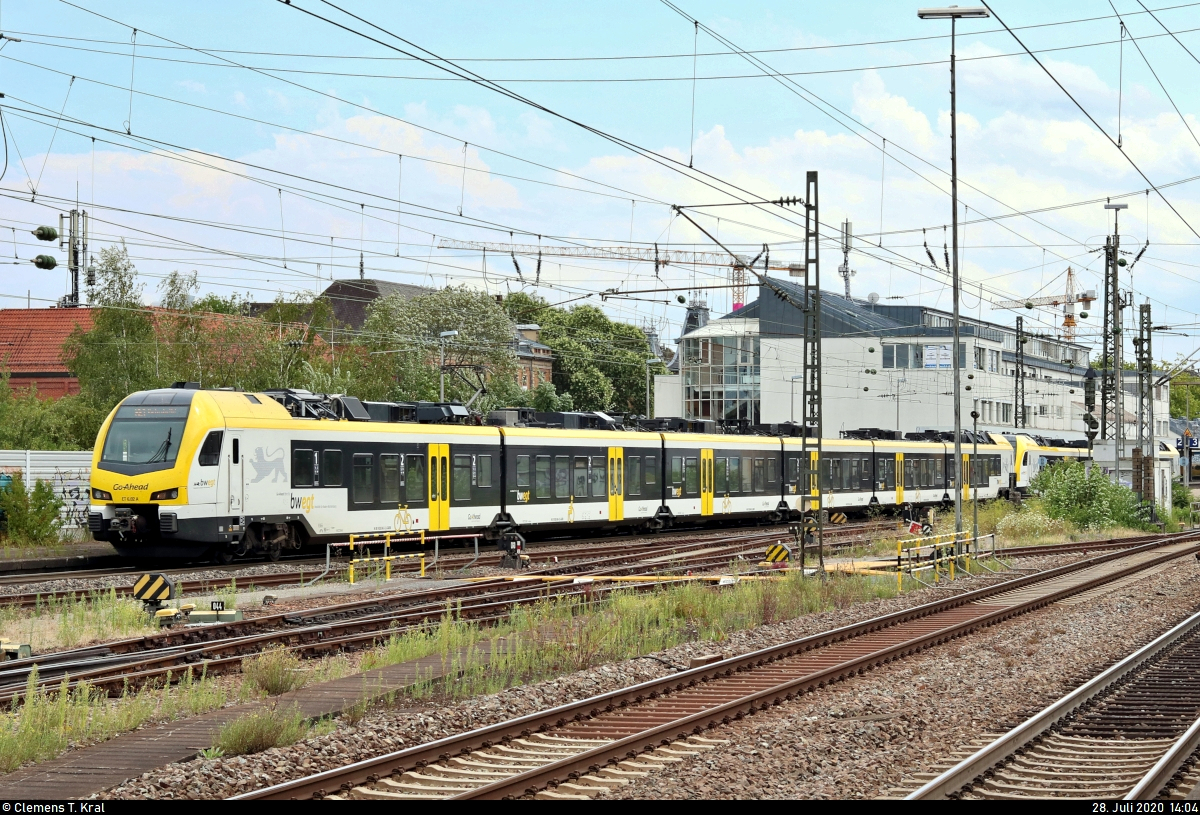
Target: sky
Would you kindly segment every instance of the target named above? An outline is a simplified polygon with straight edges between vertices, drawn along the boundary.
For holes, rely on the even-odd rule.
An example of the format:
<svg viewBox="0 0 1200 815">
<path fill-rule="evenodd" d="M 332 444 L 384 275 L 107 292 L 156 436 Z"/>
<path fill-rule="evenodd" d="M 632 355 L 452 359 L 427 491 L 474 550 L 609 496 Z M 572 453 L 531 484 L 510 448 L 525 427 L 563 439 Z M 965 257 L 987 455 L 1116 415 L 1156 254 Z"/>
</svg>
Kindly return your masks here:
<svg viewBox="0 0 1200 815">
<path fill-rule="evenodd" d="M 415 284 L 463 283 L 500 293 L 524 289 L 555 303 L 592 302 L 617 317 L 677 338 L 684 311 L 677 298 L 702 297 L 720 314 L 732 307 L 726 267 L 643 263 L 550 255 L 550 247 L 638 246 L 721 252 L 712 239 L 753 258 L 768 244 L 771 266 L 786 267 L 803 253 L 803 208 L 720 204 L 805 195 L 806 173 L 819 173 L 822 287 L 841 292 L 839 224 L 853 222 L 852 293 L 948 309 L 952 298 L 945 260 L 950 218 L 949 22 L 917 19 L 916 8 L 892 2 L 497 2 L 383 3 L 360 0 L 170 4 L 117 0 L 2 0 L 0 9 L 0 86 L 6 158 L 0 182 L 0 256 L 15 255 L 0 292 L 2 306 L 49 305 L 68 290 L 64 253 L 29 234 L 78 204 L 91 213 L 91 251 L 124 240 L 154 302 L 162 276 L 195 270 L 204 290 L 271 301 L 279 292 L 318 291 L 334 277 L 370 277 Z M 997 0 L 994 19 L 962 21 L 957 28 L 958 152 L 963 313 L 1010 325 L 1017 313 L 992 307 L 995 301 L 1062 294 L 1069 266 L 1080 290 L 1102 291 L 1103 241 L 1115 228 L 1105 200 L 1129 204 L 1120 217 L 1121 247 L 1129 252 L 1121 284 L 1154 309 L 1156 357 L 1188 355 L 1197 347 L 1200 228 L 1200 3 L 1097 2 L 1045 3 Z M 533 256 L 438 248 L 447 239 L 547 246 L 541 265 Z M 1101 323 L 1099 303 L 1080 325 L 1079 341 L 1095 344 Z M 1057 331 L 1058 312 L 1020 310 L 1037 329 Z M 28 261 L 44 251 L 57 255 L 60 268 L 42 273 Z M 685 207 L 707 236 L 671 209 Z"/>
</svg>

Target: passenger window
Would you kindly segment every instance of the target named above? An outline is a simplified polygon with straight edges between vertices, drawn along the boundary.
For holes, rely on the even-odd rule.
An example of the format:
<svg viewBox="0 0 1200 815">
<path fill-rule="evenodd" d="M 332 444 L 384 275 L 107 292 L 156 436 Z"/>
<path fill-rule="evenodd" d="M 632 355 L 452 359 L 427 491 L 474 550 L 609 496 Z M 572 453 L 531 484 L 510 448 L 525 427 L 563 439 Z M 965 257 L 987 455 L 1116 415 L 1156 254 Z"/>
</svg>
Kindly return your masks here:
<svg viewBox="0 0 1200 815">
<path fill-rule="evenodd" d="M 337 487 L 343 485 L 342 462 L 342 450 L 323 450 L 321 467 L 322 475 L 322 482 L 324 486 Z"/>
<path fill-rule="evenodd" d="M 530 461 L 531 456 L 526 455 L 521 456 L 517 456 L 516 472 L 517 488 L 526 488 L 531 486 Z"/>
<path fill-rule="evenodd" d="M 800 479 L 800 459 L 794 456 L 788 458 L 787 462 L 788 470 L 788 483 L 798 483 Z"/>
<path fill-rule="evenodd" d="M 425 461 L 424 456 L 418 454 L 405 456 L 406 471 L 405 476 L 405 490 L 406 500 L 409 504 L 426 501 L 425 482 Z"/>
<path fill-rule="evenodd" d="M 400 496 L 400 467 L 399 456 L 395 454 L 380 454 L 380 469 L 381 473 L 380 486 L 380 502 L 387 504 L 398 504 Z"/>
<path fill-rule="evenodd" d="M 454 500 L 467 501 L 471 498 L 472 465 L 471 456 L 467 455 L 455 455 L 453 459 L 452 488 L 452 496 Z"/>
<path fill-rule="evenodd" d="M 591 474 L 592 482 L 592 497 L 604 497 L 607 493 L 607 485 L 605 467 L 606 457 L 597 456 L 592 458 Z"/>
<path fill-rule="evenodd" d="M 673 457 L 670 459 L 671 465 L 671 484 L 678 484 L 683 482 L 683 457 Z"/>
<path fill-rule="evenodd" d="M 761 458 L 755 458 L 753 468 L 753 488 L 754 492 L 763 492 L 765 489 L 765 461 Z"/>
<path fill-rule="evenodd" d="M 625 466 L 626 472 L 625 481 L 628 494 L 632 496 L 637 496 L 641 494 L 642 478 L 642 462 L 640 457 L 632 457 L 626 459 Z"/>
<path fill-rule="evenodd" d="M 644 466 L 645 482 L 648 486 L 656 484 L 658 471 L 657 464 L 657 456 L 646 456 Z"/>
<path fill-rule="evenodd" d="M 576 457 L 574 461 L 574 478 L 572 496 L 577 499 L 585 499 L 588 495 L 588 459 L 585 457 Z"/>
<path fill-rule="evenodd" d="M 218 465 L 223 437 L 223 431 L 212 431 L 207 436 L 201 448 L 198 458 L 198 462 L 199 466 L 214 466 Z M 309 480 L 306 485 L 311 486 L 313 481 Z"/>
<path fill-rule="evenodd" d="M 741 480 L 740 467 L 740 459 L 737 457 L 732 457 L 728 459 L 728 492 L 739 492 Z"/>
<path fill-rule="evenodd" d="M 314 451 L 301 449 L 293 450 L 293 463 L 292 486 L 298 488 L 314 486 L 315 464 Z M 200 458 L 203 459 L 203 451 Z"/>
<path fill-rule="evenodd" d="M 374 503 L 373 464 L 373 456 L 366 454 L 355 454 L 353 458 L 353 495 L 355 503 L 364 504 Z"/>
<path fill-rule="evenodd" d="M 540 498 L 551 498 L 551 456 L 537 456 L 535 463 L 535 497 Z"/>
<path fill-rule="evenodd" d="M 752 492 L 754 488 L 754 478 L 752 474 L 755 472 L 753 459 L 747 458 L 743 460 L 742 473 L 742 491 L 748 493 Z M 761 466 L 762 459 L 757 459 L 756 465 Z"/>
<path fill-rule="evenodd" d="M 767 479 L 768 483 L 775 483 L 777 480 L 777 461 L 774 457 L 767 459 Z"/>
<path fill-rule="evenodd" d="M 699 474 L 697 458 L 687 458 L 685 468 L 685 491 L 689 494 L 697 494 L 699 491 Z"/>
<path fill-rule="evenodd" d="M 556 456 L 554 459 L 554 467 L 553 471 L 554 483 L 554 496 L 557 498 L 569 498 L 571 494 L 570 487 L 570 458 L 567 456 Z"/>
<path fill-rule="evenodd" d="M 492 488 L 492 456 L 488 455 L 481 455 L 477 457 L 476 483 L 479 488 Z"/>
<path fill-rule="evenodd" d="M 714 490 L 715 494 L 724 494 L 727 490 L 727 459 L 723 458 L 714 459 Z"/>
</svg>

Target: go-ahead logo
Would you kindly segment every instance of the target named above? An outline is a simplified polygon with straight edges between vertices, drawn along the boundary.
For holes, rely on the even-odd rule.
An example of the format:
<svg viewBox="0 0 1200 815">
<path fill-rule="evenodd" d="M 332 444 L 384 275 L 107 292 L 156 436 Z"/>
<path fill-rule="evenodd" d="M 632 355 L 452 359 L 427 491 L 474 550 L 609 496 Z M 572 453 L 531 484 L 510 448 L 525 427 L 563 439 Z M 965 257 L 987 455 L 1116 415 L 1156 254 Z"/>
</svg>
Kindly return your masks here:
<svg viewBox="0 0 1200 815">
<path fill-rule="evenodd" d="M 112 487 L 114 492 L 122 491 L 141 490 L 148 490 L 148 484 L 117 484 Z"/>
</svg>

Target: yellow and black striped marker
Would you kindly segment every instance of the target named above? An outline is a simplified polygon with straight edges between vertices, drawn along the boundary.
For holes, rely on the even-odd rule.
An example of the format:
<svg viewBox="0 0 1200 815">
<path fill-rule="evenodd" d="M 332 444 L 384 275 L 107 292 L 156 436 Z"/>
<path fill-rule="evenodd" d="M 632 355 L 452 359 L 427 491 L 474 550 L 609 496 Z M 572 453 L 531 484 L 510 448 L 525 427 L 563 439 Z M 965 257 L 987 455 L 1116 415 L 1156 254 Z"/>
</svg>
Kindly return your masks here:
<svg viewBox="0 0 1200 815">
<path fill-rule="evenodd" d="M 815 531 L 818 525 L 816 516 L 804 516 L 803 523 L 805 530 L 811 531 Z"/>
<path fill-rule="evenodd" d="M 844 513 L 837 512 L 830 514 L 830 523 L 837 525 L 845 524 L 848 521 L 847 517 Z"/>
<path fill-rule="evenodd" d="M 175 584 L 163 574 L 145 574 L 136 581 L 133 588 L 133 597 L 144 602 L 156 603 L 171 599 L 175 596 Z"/>
<path fill-rule="evenodd" d="M 767 562 L 774 563 L 786 562 L 790 561 L 791 551 L 789 547 L 782 543 L 778 543 L 771 546 L 766 550 L 765 559 Z"/>
</svg>

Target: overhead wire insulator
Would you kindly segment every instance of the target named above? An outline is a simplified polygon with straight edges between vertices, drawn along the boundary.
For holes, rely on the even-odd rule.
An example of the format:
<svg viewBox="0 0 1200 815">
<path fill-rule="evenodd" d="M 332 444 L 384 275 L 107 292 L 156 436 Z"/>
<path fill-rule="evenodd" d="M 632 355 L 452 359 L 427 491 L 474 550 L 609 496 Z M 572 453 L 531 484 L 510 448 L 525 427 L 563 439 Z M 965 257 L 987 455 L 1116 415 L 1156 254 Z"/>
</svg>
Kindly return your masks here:
<svg viewBox="0 0 1200 815">
<path fill-rule="evenodd" d="M 31 232 L 37 239 L 42 241 L 51 242 L 58 240 L 59 234 L 58 230 L 50 226 L 40 226 Z"/>
<path fill-rule="evenodd" d="M 524 284 L 523 274 L 514 253 L 510 252 L 511 257 L 519 279 Z"/>
<path fill-rule="evenodd" d="M 36 268 L 46 270 L 53 270 L 57 265 L 57 260 L 52 256 L 43 254 L 35 257 L 32 261 Z"/>
<path fill-rule="evenodd" d="M 923 235 L 924 247 L 933 269 L 941 271 L 928 245 L 926 236 L 925 235 L 926 230 L 923 228 Z"/>
</svg>

